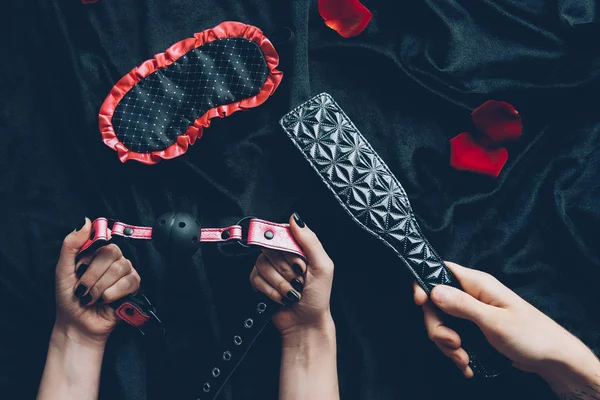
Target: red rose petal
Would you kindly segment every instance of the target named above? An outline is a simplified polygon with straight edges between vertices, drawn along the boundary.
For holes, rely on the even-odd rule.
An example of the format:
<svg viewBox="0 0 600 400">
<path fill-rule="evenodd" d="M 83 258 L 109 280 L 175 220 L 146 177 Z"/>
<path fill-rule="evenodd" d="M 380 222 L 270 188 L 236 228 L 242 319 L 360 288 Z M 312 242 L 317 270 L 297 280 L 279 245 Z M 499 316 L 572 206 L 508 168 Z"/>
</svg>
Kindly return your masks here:
<svg viewBox="0 0 600 400">
<path fill-rule="evenodd" d="M 482 140 L 486 145 L 493 146 L 498 146 L 504 142 L 516 139 L 522 135 L 522 123 L 520 115 L 512 105 L 506 102 L 490 100 L 484 103 L 471 113 L 473 123 L 483 136 Z"/>
<path fill-rule="evenodd" d="M 451 151 L 450 160 L 450 165 L 458 170 L 466 170 L 492 176 L 497 177 L 508 159 L 508 153 L 505 148 L 489 149 L 476 142 L 468 132 L 463 132 L 450 140 Z"/>
<path fill-rule="evenodd" d="M 328 27 L 332 28 L 342 36 L 346 38 L 352 37 L 358 35 L 366 28 L 372 17 L 372 13 L 362 4 L 357 0 L 318 0 L 318 6 L 319 12 Z"/>
</svg>

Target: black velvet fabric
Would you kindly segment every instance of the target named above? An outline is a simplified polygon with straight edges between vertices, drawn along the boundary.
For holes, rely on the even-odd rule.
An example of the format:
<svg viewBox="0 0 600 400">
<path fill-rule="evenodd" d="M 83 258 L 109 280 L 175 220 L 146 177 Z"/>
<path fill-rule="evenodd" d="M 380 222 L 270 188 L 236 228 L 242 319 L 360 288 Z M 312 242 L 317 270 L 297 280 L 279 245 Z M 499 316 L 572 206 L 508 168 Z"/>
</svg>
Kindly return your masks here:
<svg viewBox="0 0 600 400">
<path fill-rule="evenodd" d="M 263 86 L 269 72 L 263 53 L 257 44 L 245 38 L 229 38 L 216 40 L 204 44 L 187 53 L 172 64 L 153 73 L 139 82 L 127 92 L 116 108 L 112 120 L 117 137 L 130 150 L 143 153 L 165 149 L 176 141 L 178 136 L 184 134 L 189 126 L 193 125 L 195 120 L 212 108 L 237 102 L 251 97 L 257 94 Z"/>
<path fill-rule="evenodd" d="M 276 123 L 283 113 L 322 90 L 331 93 L 404 185 L 425 235 L 445 259 L 490 272 L 600 353 L 598 306 L 600 195 L 600 117 L 598 113 L 598 10 L 591 0 L 457 2 L 449 0 L 416 2 L 364 1 L 375 16 L 361 36 L 346 40 L 323 24 L 314 1 L 221 0 L 199 3 L 190 0 L 102 1 L 88 6 L 74 0 L 5 3 L 3 44 L 0 170 L 1 221 L 0 246 L 1 361 L 0 388 L 3 398 L 33 399 L 42 371 L 54 313 L 54 268 L 62 238 L 86 217 L 114 217 L 132 224 L 152 224 L 157 215 L 174 210 L 194 213 L 205 227 L 229 224 L 248 214 L 281 222 L 296 210 L 318 234 L 337 265 L 331 306 L 337 326 L 340 386 L 343 399 L 547 399 L 553 396 L 539 378 L 516 370 L 494 381 L 466 382 L 426 337 L 420 310 L 412 304 L 411 278 L 394 256 L 345 216 Z M 263 106 L 213 122 L 210 130 L 184 156 L 152 166 L 131 162 L 124 164 L 101 142 L 97 124 L 98 108 L 115 82 L 133 67 L 176 42 L 228 19 L 259 26 L 268 35 L 287 25 L 293 31 L 294 41 L 276 44 L 285 78 L 276 93 Z M 224 333 L 244 319 L 238 310 L 252 300 L 247 277 L 256 256 L 207 244 L 192 260 L 163 260 L 148 242 L 123 247 L 143 278 L 143 289 L 157 303 L 169 333 L 165 344 L 146 342 L 124 325 L 111 334 L 103 366 L 101 399 L 193 399 L 203 372 L 210 372 L 212 352 L 228 339 Z M 450 168 L 448 139 L 469 128 L 469 112 L 489 98 L 511 102 L 524 118 L 524 136 L 509 148 L 509 160 L 498 180 Z M 257 342 L 220 399 L 271 399 L 277 397 L 279 350 L 278 333 L 270 326 Z"/>
</svg>

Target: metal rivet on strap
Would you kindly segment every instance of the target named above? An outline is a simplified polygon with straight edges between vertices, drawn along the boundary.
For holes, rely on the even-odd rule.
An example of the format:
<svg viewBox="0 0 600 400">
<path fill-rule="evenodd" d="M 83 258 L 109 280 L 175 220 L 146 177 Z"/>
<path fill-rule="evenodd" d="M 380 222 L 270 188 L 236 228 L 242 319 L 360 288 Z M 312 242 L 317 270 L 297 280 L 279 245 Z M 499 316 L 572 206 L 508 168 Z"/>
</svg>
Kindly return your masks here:
<svg viewBox="0 0 600 400">
<path fill-rule="evenodd" d="M 265 303 L 261 302 L 257 304 L 257 311 L 258 313 L 262 313 L 267 309 L 267 305 Z"/>
<path fill-rule="evenodd" d="M 251 328 L 253 325 L 254 321 L 250 318 L 249 318 L 244 321 L 244 326 L 247 328 Z"/>
<path fill-rule="evenodd" d="M 131 227 L 128 227 L 124 229 L 123 232 L 124 235 L 128 236 L 132 235 L 134 231 L 133 230 Z"/>
<path fill-rule="evenodd" d="M 213 367 L 212 373 L 213 377 L 217 378 L 220 374 L 220 369 L 216 367 L 214 369 Z"/>
<path fill-rule="evenodd" d="M 211 388 L 210 384 L 207 382 L 205 382 L 203 386 L 203 391 L 205 392 L 209 392 Z"/>
<path fill-rule="evenodd" d="M 239 335 L 235 335 L 237 336 L 234 336 L 234 344 L 239 346 L 240 345 L 242 344 L 242 339 Z"/>
<path fill-rule="evenodd" d="M 125 313 L 129 316 L 133 316 L 134 314 L 134 309 L 130 307 L 126 307 L 128 308 L 125 308 Z"/>
<path fill-rule="evenodd" d="M 227 230 L 222 232 L 221 237 L 224 240 L 229 239 L 231 235 L 231 233 Z"/>
<path fill-rule="evenodd" d="M 232 355 L 229 351 L 225 351 L 223 354 L 223 358 L 225 361 L 229 361 L 231 359 Z"/>
<path fill-rule="evenodd" d="M 272 239 L 273 239 L 274 235 L 273 231 L 269 230 L 264 233 L 264 237 L 269 240 Z"/>
</svg>

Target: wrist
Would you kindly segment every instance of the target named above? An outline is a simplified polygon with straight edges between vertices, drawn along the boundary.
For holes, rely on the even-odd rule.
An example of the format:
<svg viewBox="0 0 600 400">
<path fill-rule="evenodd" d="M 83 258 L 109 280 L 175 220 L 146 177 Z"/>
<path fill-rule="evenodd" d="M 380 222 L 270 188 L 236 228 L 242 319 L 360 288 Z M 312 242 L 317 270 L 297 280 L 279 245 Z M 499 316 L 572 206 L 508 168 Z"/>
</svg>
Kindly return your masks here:
<svg viewBox="0 0 600 400">
<path fill-rule="evenodd" d="M 74 345 L 82 349 L 86 349 L 92 351 L 98 351 L 103 352 L 106 344 L 107 337 L 100 337 L 92 336 L 71 325 L 63 324 L 56 322 L 53 328 L 50 339 L 50 345 L 56 347 L 65 347 Z"/>
<path fill-rule="evenodd" d="M 592 382 L 597 382 L 600 377 L 600 361 L 590 349 L 578 339 L 574 338 L 573 344 L 565 346 L 563 341 L 562 348 L 555 353 L 555 356 L 545 361 L 537 372 L 552 388 L 557 393 L 568 393 L 571 389 L 586 385 Z"/>
<path fill-rule="evenodd" d="M 282 338 L 282 343 L 284 348 L 289 347 L 297 347 L 305 344 L 319 342 L 326 343 L 331 342 L 335 343 L 336 334 L 335 325 L 331 314 L 327 313 L 309 324 L 303 324 L 294 326 L 286 330 L 281 332 Z"/>
<path fill-rule="evenodd" d="M 39 390 L 38 399 L 97 399 L 100 379 L 100 374 L 104 352 L 105 342 L 88 336 L 73 327 L 56 324 L 52 332 L 48 349 L 45 368 Z"/>
</svg>

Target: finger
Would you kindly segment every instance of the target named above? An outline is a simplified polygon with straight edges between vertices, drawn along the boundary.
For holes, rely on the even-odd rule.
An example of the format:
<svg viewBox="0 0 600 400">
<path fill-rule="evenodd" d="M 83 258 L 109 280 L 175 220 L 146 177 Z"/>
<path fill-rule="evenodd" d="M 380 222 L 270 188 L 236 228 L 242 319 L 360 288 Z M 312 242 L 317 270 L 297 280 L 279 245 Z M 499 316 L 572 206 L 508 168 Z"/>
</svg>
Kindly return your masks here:
<svg viewBox="0 0 600 400">
<path fill-rule="evenodd" d="M 290 304 L 286 297 L 282 297 L 278 290 L 272 286 L 261 276 L 256 272 L 256 266 L 252 273 L 250 278 L 252 286 L 255 290 L 261 292 L 267 296 L 272 300 L 278 303 L 285 305 Z"/>
<path fill-rule="evenodd" d="M 454 349 L 449 353 L 449 357 L 462 372 L 464 376 L 468 379 L 472 378 L 474 376 L 474 372 L 472 370 L 469 365 L 469 356 L 463 348 Z"/>
<path fill-rule="evenodd" d="M 470 379 L 474 377 L 474 373 L 470 366 L 465 367 L 467 368 L 462 369 L 463 375 L 466 377 L 464 378 Z"/>
<path fill-rule="evenodd" d="M 291 303 L 295 303 L 299 301 L 301 297 L 300 293 L 293 288 L 290 282 L 287 281 L 275 268 L 270 262 L 268 258 L 261 254 L 255 266 L 258 275 L 262 277 L 271 287 L 275 288 L 282 298 L 286 298 Z M 281 300 L 281 302 L 286 303 L 286 300 Z"/>
<path fill-rule="evenodd" d="M 88 293 L 79 300 L 82 305 L 90 305 L 97 301 L 99 301 L 104 291 L 113 285 L 122 278 L 135 271 L 130 261 L 124 258 L 121 258 L 112 263 L 106 271 L 91 288 L 90 286 Z"/>
<path fill-rule="evenodd" d="M 137 292 L 139 289 L 141 281 L 139 274 L 134 270 L 131 273 L 121 278 L 111 286 L 106 289 L 102 294 L 103 301 L 107 304 L 109 304 L 126 296 Z"/>
<path fill-rule="evenodd" d="M 500 282 L 493 276 L 487 273 L 473 269 L 464 267 L 455 263 L 449 262 L 445 263 L 458 280 L 463 290 L 475 298 L 488 304 L 500 307 L 507 306 L 517 297 L 515 293 Z"/>
<path fill-rule="evenodd" d="M 284 252 L 283 256 L 291 266 L 296 276 L 300 276 L 305 277 L 307 272 L 307 266 L 305 260 L 301 257 L 292 253 Z"/>
<path fill-rule="evenodd" d="M 430 296 L 433 303 L 443 311 L 453 316 L 470 320 L 479 325 L 484 323 L 494 317 L 499 309 L 493 306 L 488 305 L 481 302 L 470 295 L 458 289 L 445 285 L 439 285 L 433 288 Z"/>
<path fill-rule="evenodd" d="M 65 238 L 63 242 L 58 262 L 57 263 L 57 273 L 59 277 L 72 274 L 76 257 L 82 246 L 85 244 L 89 237 L 91 232 L 91 221 L 86 217 L 83 227 L 68 234 Z"/>
<path fill-rule="evenodd" d="M 81 298 L 88 293 L 89 289 L 97 282 L 108 269 L 112 263 L 123 257 L 121 251 L 114 243 L 100 248 L 96 251 L 92 260 L 84 273 L 76 284 L 74 289 L 75 291 L 75 296 Z"/>
<path fill-rule="evenodd" d="M 422 306 L 427 302 L 428 298 L 428 297 L 425 291 L 418 285 L 416 281 L 413 281 L 413 284 L 414 300 L 417 306 Z"/>
<path fill-rule="evenodd" d="M 263 252 L 264 256 L 267 258 L 277 271 L 285 280 L 289 282 L 294 289 L 299 292 L 302 292 L 304 288 L 304 276 L 301 275 L 299 276 L 295 273 L 292 266 L 283 255 L 283 252 L 279 251 L 270 250 L 264 249 Z"/>
<path fill-rule="evenodd" d="M 321 243 L 316 236 L 304 223 L 297 213 L 294 213 L 290 218 L 289 222 L 292 233 L 306 256 L 308 264 L 313 265 L 315 275 L 319 275 L 321 273 L 333 273 L 334 266 L 333 263 L 323 248 Z"/>
<path fill-rule="evenodd" d="M 455 349 L 459 348 L 461 345 L 461 339 L 458 333 L 444 325 L 444 323 L 439 314 L 431 302 L 426 302 L 423 306 L 424 317 L 425 325 L 429 338 L 437 344 L 441 344 L 447 347 Z"/>
<path fill-rule="evenodd" d="M 451 359 L 455 363 L 459 369 L 463 370 L 469 366 L 469 356 L 463 348 L 458 348 L 456 349 L 447 347 L 447 346 L 440 345 L 436 343 L 436 345 L 444 355 Z"/>
<path fill-rule="evenodd" d="M 94 253 L 90 253 L 83 256 L 79 259 L 77 264 L 75 267 L 75 273 L 77 278 L 80 279 L 87 270 L 91 261 L 94 257 Z"/>
<path fill-rule="evenodd" d="M 259 290 L 254 286 L 254 278 L 257 274 L 256 270 L 256 266 L 255 268 L 254 266 L 250 274 L 249 278 L 251 285 L 252 289 L 255 291 Z"/>
</svg>

